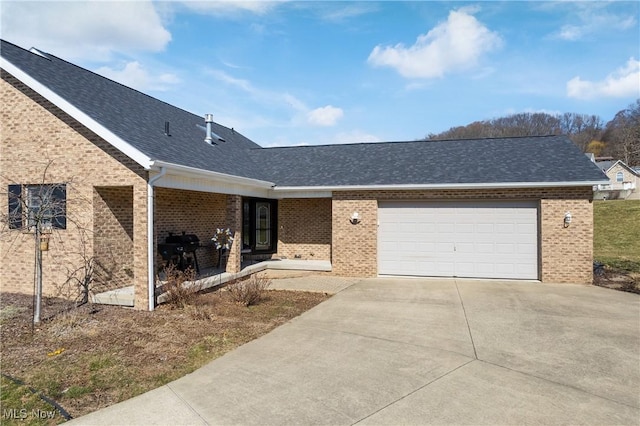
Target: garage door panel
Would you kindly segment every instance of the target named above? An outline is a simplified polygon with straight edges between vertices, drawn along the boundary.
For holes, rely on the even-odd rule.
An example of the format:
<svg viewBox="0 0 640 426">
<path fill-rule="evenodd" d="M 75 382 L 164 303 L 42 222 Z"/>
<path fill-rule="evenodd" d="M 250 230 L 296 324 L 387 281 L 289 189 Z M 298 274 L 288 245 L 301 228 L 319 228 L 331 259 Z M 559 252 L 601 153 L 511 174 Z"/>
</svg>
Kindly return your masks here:
<svg viewBox="0 0 640 426">
<path fill-rule="evenodd" d="M 450 276 L 488 278 L 515 278 L 534 279 L 538 278 L 537 209 L 535 202 L 516 202 L 482 201 L 475 202 L 381 202 L 379 208 L 379 274 L 399 275 Z M 387 244 L 392 239 L 394 244 Z"/>
<path fill-rule="evenodd" d="M 518 254 L 531 255 L 537 255 L 537 249 L 536 245 L 526 242 L 528 243 L 521 243 L 517 244 L 517 252 Z"/>
</svg>

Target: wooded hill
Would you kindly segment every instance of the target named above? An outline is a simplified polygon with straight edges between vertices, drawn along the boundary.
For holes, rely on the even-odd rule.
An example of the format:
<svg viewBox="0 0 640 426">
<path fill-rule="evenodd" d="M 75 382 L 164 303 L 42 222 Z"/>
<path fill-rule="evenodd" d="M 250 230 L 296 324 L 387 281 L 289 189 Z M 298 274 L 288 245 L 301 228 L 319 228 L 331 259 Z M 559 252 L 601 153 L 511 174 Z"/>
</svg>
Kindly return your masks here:
<svg viewBox="0 0 640 426">
<path fill-rule="evenodd" d="M 438 134 L 429 134 L 426 139 L 433 140 L 501 137 L 536 136 L 566 134 L 584 152 L 591 152 L 598 156 L 609 156 L 622 160 L 627 164 L 633 166 L 640 166 L 640 98 L 632 104 L 617 113 L 613 119 L 605 124 L 600 116 L 571 113 L 567 113 L 555 115 L 544 113 L 521 113 L 483 121 L 474 122 L 465 126 L 458 126 Z"/>
</svg>

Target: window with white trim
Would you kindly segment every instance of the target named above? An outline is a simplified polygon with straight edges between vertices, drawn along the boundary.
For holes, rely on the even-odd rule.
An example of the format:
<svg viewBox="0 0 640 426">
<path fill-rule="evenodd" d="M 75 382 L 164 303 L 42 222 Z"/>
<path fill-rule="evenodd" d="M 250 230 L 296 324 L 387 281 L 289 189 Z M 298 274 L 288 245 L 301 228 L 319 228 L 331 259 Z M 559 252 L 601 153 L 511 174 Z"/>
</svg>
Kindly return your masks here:
<svg viewBox="0 0 640 426">
<path fill-rule="evenodd" d="M 623 182 L 624 180 L 624 175 L 622 171 L 618 171 L 616 174 L 616 181 L 619 182 Z"/>
</svg>

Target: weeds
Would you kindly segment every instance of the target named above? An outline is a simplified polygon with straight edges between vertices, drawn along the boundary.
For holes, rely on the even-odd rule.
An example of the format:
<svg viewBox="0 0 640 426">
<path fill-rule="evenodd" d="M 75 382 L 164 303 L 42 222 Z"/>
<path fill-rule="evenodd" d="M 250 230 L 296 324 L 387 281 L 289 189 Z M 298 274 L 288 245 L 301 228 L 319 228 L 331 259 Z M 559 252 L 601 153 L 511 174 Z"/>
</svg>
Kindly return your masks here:
<svg viewBox="0 0 640 426">
<path fill-rule="evenodd" d="M 189 314 L 192 319 L 197 320 L 205 321 L 209 320 L 213 320 L 215 317 L 212 307 L 206 305 L 200 304 L 193 305 L 189 305 L 184 308 L 185 312 Z"/>
<path fill-rule="evenodd" d="M 175 265 L 169 264 L 164 270 L 166 277 L 163 285 L 163 289 L 166 293 L 167 297 L 167 302 L 172 306 L 176 308 L 183 308 L 193 303 L 198 293 L 201 289 L 199 285 L 195 283 L 195 271 L 191 268 L 181 271 L 177 269 Z"/>
<path fill-rule="evenodd" d="M 227 285 L 226 289 L 228 290 L 234 302 L 246 306 L 256 305 L 262 298 L 264 290 L 266 290 L 271 283 L 271 281 L 265 277 L 254 274 L 247 278 L 235 281 Z"/>
</svg>

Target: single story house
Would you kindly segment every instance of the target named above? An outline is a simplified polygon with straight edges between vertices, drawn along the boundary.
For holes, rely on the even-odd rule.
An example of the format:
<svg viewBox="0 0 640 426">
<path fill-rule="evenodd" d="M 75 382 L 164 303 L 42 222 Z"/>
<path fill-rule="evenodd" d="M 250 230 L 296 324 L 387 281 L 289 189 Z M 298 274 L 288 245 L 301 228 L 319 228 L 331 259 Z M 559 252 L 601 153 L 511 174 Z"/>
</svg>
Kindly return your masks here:
<svg viewBox="0 0 640 426">
<path fill-rule="evenodd" d="M 610 200 L 617 199 L 640 199 L 640 172 L 629 166 L 621 160 L 610 159 L 602 160 L 594 159 L 595 164 L 604 172 L 609 180 L 609 182 L 595 186 L 594 199 L 606 199 Z"/>
<path fill-rule="evenodd" d="M 5 218 L 0 242 L 2 255 L 1 272 L 3 291 L 33 291 L 34 239 L 29 227 L 30 215 L 41 210 L 35 195 L 53 186 L 48 198 L 60 201 L 59 215 L 52 217 L 49 250 L 42 253 L 45 294 L 73 292 L 67 285 L 84 272 L 89 258 L 105 285 L 135 287 L 135 309 L 154 309 L 156 277 L 164 262 L 156 248 L 172 233 L 195 234 L 202 242 L 209 241 L 216 228 L 229 228 L 235 236 L 225 266 L 230 274 L 242 270 L 242 257 L 314 259 L 330 262 L 332 273 L 344 276 L 427 276 L 538 280 L 551 283 L 591 283 L 593 235 L 592 186 L 607 182 L 605 175 L 565 136 L 436 141 L 425 141 L 263 148 L 236 131 L 158 100 L 37 49 L 26 50 L 2 40 L 1 45 L 1 71 L 2 124 L 0 174 L 7 195 L 0 197 L 0 210 Z M 201 268 L 214 265 L 217 259 L 213 248 L 197 252 Z M 28 204 L 16 218 L 16 199 Z"/>
</svg>

